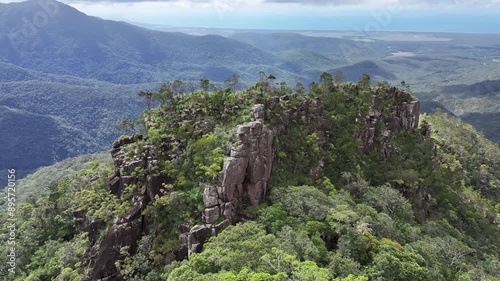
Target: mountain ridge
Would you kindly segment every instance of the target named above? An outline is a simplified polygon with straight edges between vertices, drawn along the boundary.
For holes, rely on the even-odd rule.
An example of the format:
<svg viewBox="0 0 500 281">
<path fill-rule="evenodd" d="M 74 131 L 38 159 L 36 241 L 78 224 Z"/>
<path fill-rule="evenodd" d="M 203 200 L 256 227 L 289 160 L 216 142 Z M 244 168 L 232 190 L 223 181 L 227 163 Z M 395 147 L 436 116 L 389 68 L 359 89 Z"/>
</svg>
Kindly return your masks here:
<svg viewBox="0 0 500 281">
<path fill-rule="evenodd" d="M 243 91 L 197 91 L 189 95 L 172 95 L 169 88 L 163 87 L 155 96 L 161 100 L 161 105 L 145 110 L 143 117 L 147 127 L 144 135 L 123 136 L 112 142 L 112 160 L 92 161 L 82 167 L 75 158 L 78 171 L 50 183 L 50 187 L 25 201 L 18 202 L 20 220 L 17 259 L 20 270 L 6 280 L 44 279 L 185 281 L 254 280 L 352 281 L 383 280 L 455 281 L 472 280 L 474 276 L 484 276 L 493 280 L 499 277 L 499 248 L 495 243 L 500 235 L 500 210 L 497 202 L 500 197 L 500 147 L 484 138 L 470 126 L 441 112 L 420 117 L 420 103 L 407 91 L 381 82 L 371 86 L 368 79 L 353 83 L 335 83 L 332 76 L 324 73 L 321 83 L 299 96 L 285 86 L 276 89 L 268 78 Z M 10 246 L 5 242 L 0 242 L 0 250 Z M 41 171 L 36 175 L 44 179 L 47 172 Z M 8 212 L 0 212 L 0 218 L 8 217 Z M 7 202 L 4 198 L 0 207 L 5 207 Z"/>
</svg>

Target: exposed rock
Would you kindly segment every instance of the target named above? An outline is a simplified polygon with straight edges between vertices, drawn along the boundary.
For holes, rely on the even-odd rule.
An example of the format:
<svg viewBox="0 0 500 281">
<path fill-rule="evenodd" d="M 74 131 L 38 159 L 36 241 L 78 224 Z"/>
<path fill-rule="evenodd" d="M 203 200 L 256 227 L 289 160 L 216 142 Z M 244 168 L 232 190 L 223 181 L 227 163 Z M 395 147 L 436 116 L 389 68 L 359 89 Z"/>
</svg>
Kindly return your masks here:
<svg viewBox="0 0 500 281">
<path fill-rule="evenodd" d="M 206 208 L 210 208 L 213 207 L 218 206 L 220 205 L 222 201 L 219 198 L 219 196 L 217 192 L 217 188 L 215 187 L 209 186 L 205 186 L 203 193 L 203 200 Z"/>
<path fill-rule="evenodd" d="M 253 108 L 253 119 L 256 120 L 264 121 L 265 117 L 265 106 L 262 104 L 255 104 Z"/>
<path fill-rule="evenodd" d="M 218 234 L 219 233 L 230 225 L 230 221 L 226 219 L 226 220 L 223 221 L 213 227 L 213 230 L 215 230 L 215 234 Z"/>
<path fill-rule="evenodd" d="M 395 132 L 401 129 L 407 129 L 412 128 L 416 129 L 418 127 L 420 114 L 420 102 L 418 100 L 407 103 L 406 102 L 399 106 L 396 106 L 391 114 L 390 120 L 392 120 L 390 127 L 391 131 Z"/>
<path fill-rule="evenodd" d="M 121 148 L 126 145 L 130 144 L 143 139 L 143 135 L 135 135 L 131 137 L 124 137 L 117 140 L 113 142 L 112 146 L 111 155 L 116 167 L 122 166 L 124 162 L 124 154 Z"/>
<path fill-rule="evenodd" d="M 121 180 L 121 177 L 116 175 L 110 180 L 109 184 L 110 188 L 110 192 L 115 195 L 119 192 Z"/>
<path fill-rule="evenodd" d="M 118 274 L 114 263 L 120 258 L 120 249 L 123 247 L 128 246 L 131 253 L 135 252 L 138 240 L 141 238 L 141 218 L 121 224 L 116 224 L 111 227 L 103 241 L 98 246 L 96 252 L 92 254 L 95 258 L 91 266 L 87 280 L 100 280 L 106 278 L 110 278 L 110 276 L 117 276 Z M 108 280 L 121 280 L 120 278 L 116 277 Z"/>
<path fill-rule="evenodd" d="M 210 225 L 195 225 L 190 231 L 188 235 L 188 255 L 192 255 L 190 254 L 195 253 L 201 252 L 203 245 L 208 239 L 212 234 L 212 226 Z"/>
<path fill-rule="evenodd" d="M 138 160 L 134 161 L 128 162 L 123 165 L 125 173 L 129 175 L 133 173 L 136 169 L 137 168 L 144 168 L 145 165 L 144 161 Z"/>
<path fill-rule="evenodd" d="M 155 200 L 155 196 L 159 194 L 160 194 L 161 190 L 163 186 L 163 182 L 165 182 L 165 180 L 163 176 L 159 174 L 154 174 L 156 175 L 149 175 L 146 177 L 145 190 L 147 196 L 148 202 L 154 202 Z"/>
<path fill-rule="evenodd" d="M 154 201 L 156 195 L 160 194 L 165 178 L 159 174 L 149 174 L 150 169 L 157 164 L 157 152 L 155 147 L 151 146 L 145 146 L 143 155 L 139 155 L 139 159 L 127 162 L 125 160 L 125 154 L 122 149 L 123 146 L 130 144 L 137 140 L 141 140 L 143 136 L 136 136 L 133 138 L 123 138 L 113 143 L 112 156 L 116 167 L 115 174 L 110 180 L 109 184 L 110 192 L 120 198 L 126 186 L 136 184 L 141 192 L 140 192 L 133 197 L 132 207 L 114 224 L 111 226 L 103 240 L 96 243 L 91 251 L 91 260 L 89 265 L 90 269 L 87 276 L 87 280 L 122 280 L 115 266 L 116 261 L 122 258 L 120 254 L 120 249 L 125 246 L 129 246 L 129 253 L 132 254 L 136 251 L 137 243 L 141 238 L 146 223 L 142 215 L 142 212 L 147 204 Z M 102 227 L 102 223 L 97 221 L 85 226 L 89 233 L 90 239 L 95 241 L 98 227 Z M 130 175 L 138 168 L 147 169 L 145 178 L 141 180 L 135 176 Z M 181 248 L 176 253 L 180 256 L 184 255 Z M 120 170 L 122 170 L 128 175 L 120 175 Z M 75 214 L 76 218 L 80 214 Z"/>
<path fill-rule="evenodd" d="M 256 118 L 261 118 L 264 111 L 263 105 L 255 105 L 253 115 L 256 120 L 247 125 L 239 126 L 236 133 L 237 147 L 232 149 L 230 157 L 226 157 L 223 168 L 222 187 L 222 194 L 219 195 L 224 203 L 222 207 L 224 218 L 234 221 L 239 206 L 242 202 L 243 194 L 246 193 L 250 204 L 255 205 L 261 203 L 265 197 L 267 186 L 271 171 L 272 161 L 272 145 L 273 133 L 263 124 L 263 120 Z"/>
<path fill-rule="evenodd" d="M 370 152 L 375 142 L 379 142 L 384 152 L 384 158 L 386 159 L 390 158 L 391 150 L 386 142 L 394 133 L 403 129 L 417 129 L 418 127 L 420 116 L 420 102 L 415 100 L 392 106 L 389 112 L 378 111 L 377 107 L 381 102 L 381 88 L 375 88 L 372 100 L 372 105 L 365 118 L 367 126 L 365 130 L 357 136 L 362 140 L 362 151 L 365 153 Z M 384 99 L 392 101 L 401 99 L 403 96 L 408 94 L 401 90 L 395 87 L 390 87 L 384 94 Z M 386 126 L 388 130 L 381 132 L 377 132 L 377 125 L 382 121 Z M 376 135 L 380 135 L 380 139 L 376 139 Z"/>
<path fill-rule="evenodd" d="M 220 213 L 220 209 L 219 206 L 215 206 L 215 207 L 205 209 L 203 215 L 205 222 L 210 224 L 215 222 L 219 217 Z"/>
<path fill-rule="evenodd" d="M 132 176 L 120 176 L 116 175 L 110 180 L 109 184 L 110 188 L 110 193 L 115 195 L 120 198 L 126 186 L 128 186 L 132 184 L 137 184 L 138 182 L 137 178 Z"/>
<path fill-rule="evenodd" d="M 134 196 L 133 201 L 133 205 L 118 222 L 118 224 L 124 224 L 131 221 L 139 219 L 141 219 L 142 213 L 142 211 L 144 207 L 144 196 Z"/>
<path fill-rule="evenodd" d="M 258 104 L 253 107 L 252 117 L 254 121 L 246 125 L 238 126 L 235 134 L 236 146 L 231 148 L 230 155 L 225 158 L 223 166 L 221 187 L 205 186 L 203 190 L 203 198 L 205 209 L 202 215 L 206 225 L 197 225 L 189 231 L 187 246 L 189 255 L 201 251 L 203 244 L 211 235 L 215 235 L 231 224 L 239 220 L 239 212 L 243 204 L 256 205 L 264 201 L 267 190 L 267 184 L 271 173 L 272 161 L 272 149 L 273 133 L 264 125 L 265 105 Z M 221 216 L 225 219 L 217 225 L 213 225 Z"/>
<path fill-rule="evenodd" d="M 302 101 L 299 106 L 301 120 L 306 124 L 314 124 L 318 126 L 322 126 L 324 125 L 324 121 L 321 117 L 321 115 L 323 111 L 323 106 L 319 100 L 315 99 L 309 99 Z"/>
</svg>

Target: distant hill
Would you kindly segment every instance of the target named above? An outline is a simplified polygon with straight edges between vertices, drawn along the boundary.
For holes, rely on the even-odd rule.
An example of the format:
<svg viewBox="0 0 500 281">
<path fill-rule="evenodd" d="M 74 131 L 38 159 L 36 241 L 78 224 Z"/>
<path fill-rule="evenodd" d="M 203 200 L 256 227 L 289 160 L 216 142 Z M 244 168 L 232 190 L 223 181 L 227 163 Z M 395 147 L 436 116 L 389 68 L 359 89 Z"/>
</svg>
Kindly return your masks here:
<svg viewBox="0 0 500 281">
<path fill-rule="evenodd" d="M 469 85 L 463 85 L 465 84 L 458 85 L 444 86 L 441 91 L 445 94 L 459 95 L 462 97 L 491 97 L 500 94 L 500 79 L 498 80 L 489 80 L 483 81 Z"/>
<path fill-rule="evenodd" d="M 65 158 L 82 154 L 87 153 L 95 148 L 96 144 L 94 140 L 86 132 L 73 128 L 63 121 L 57 118 L 31 113 L 24 111 L 12 109 L 4 106 L 0 106 L 0 129 L 3 133 L 0 139 L 0 145 L 2 152 L 0 155 L 0 169 L 5 170 L 10 168 L 14 168 L 20 170 L 30 170 L 37 167 L 48 165 Z"/>
<path fill-rule="evenodd" d="M 180 33 L 170 33 L 153 31 L 121 22 L 110 21 L 88 16 L 67 5 L 54 1 L 29 1 L 18 3 L 0 5 L 0 45 L 5 46 L 0 51 L 0 60 L 23 67 L 55 74 L 76 76 L 123 84 L 150 82 L 158 79 L 157 75 L 167 71 L 169 78 L 199 78 L 207 67 L 230 65 L 231 71 L 236 72 L 241 65 L 262 64 L 270 64 L 276 61 L 274 56 L 249 45 L 219 36 L 192 36 Z M 46 24 L 39 27 L 22 22 L 23 17 L 30 19 L 37 13 L 45 13 L 48 19 Z M 44 7 L 52 7 L 53 13 L 47 13 Z M 29 36 L 24 35 L 31 26 L 33 30 Z"/>
<path fill-rule="evenodd" d="M 0 119 L 0 127 L 7 128 L 13 124 L 6 123 L 7 114 L 19 114 L 26 119 L 46 122 L 52 133 L 50 142 L 36 126 L 25 126 L 26 133 L 39 141 L 41 154 L 20 154 L 14 156 L 29 170 L 56 159 L 107 149 L 112 141 L 120 133 L 111 129 L 123 116 L 136 117 L 145 109 L 145 102 L 136 95 L 140 91 L 156 91 L 163 82 L 177 80 L 190 81 L 190 88 L 196 88 L 200 78 L 206 78 L 219 87 L 224 87 L 224 81 L 234 74 L 239 75 L 239 89 L 255 84 L 260 71 L 276 76 L 278 83 L 284 81 L 291 85 L 298 81 L 307 86 L 324 72 L 343 71 L 345 80 L 356 82 L 363 73 L 371 75 L 372 81 L 387 80 L 395 84 L 404 80 L 420 92 L 435 91 L 443 86 L 452 86 L 462 91 L 462 84 L 473 84 L 483 80 L 495 81 L 500 65 L 489 58 L 500 54 L 500 48 L 490 42 L 496 42 L 498 36 L 443 34 L 452 41 L 424 41 L 419 41 L 415 34 L 409 34 L 408 41 L 399 39 L 392 41 L 368 34 L 354 35 L 348 32 L 346 36 L 328 36 L 327 32 L 323 35 L 308 36 L 289 32 L 238 32 L 228 37 L 212 35 L 194 36 L 176 32 L 155 31 L 122 22 L 111 21 L 89 16 L 65 4 L 52 0 L 30 1 L 0 5 L 0 106 L 4 106 L 4 118 Z M 441 105 L 458 116 L 464 114 L 454 109 L 469 108 L 469 100 L 452 94 L 440 96 L 437 92 L 419 99 L 433 111 L 432 107 Z M 481 95 L 479 104 L 487 104 L 489 113 L 499 113 L 492 109 L 497 98 Z M 76 147 L 82 137 L 92 143 L 92 147 Z M 488 131 L 499 131 L 493 122 L 485 122 L 491 127 L 483 129 L 488 137 Z M 54 148 L 66 143 L 74 146 L 67 151 Z M 2 131 L 6 139 L 16 139 L 11 131 Z M 464 44 L 469 37 L 476 41 L 471 45 Z M 398 34 L 384 33 L 389 38 L 398 38 Z M 0 155 L 9 155 L 1 146 Z M 5 158 L 7 162 L 14 163 L 14 159 Z M 48 158 L 44 152 L 55 156 Z M 467 97 L 470 91 L 462 94 Z M 402 54 L 408 57 L 397 57 Z"/>
<path fill-rule="evenodd" d="M 47 0 L 5 4 L 0 4 L 0 82 L 0 102 L 2 113 L 0 120 L 5 145 L 1 146 L 2 166 L 14 166 L 27 171 L 66 158 L 107 149 L 118 133 L 113 129 L 118 121 L 125 116 L 134 118 L 144 110 L 145 104 L 136 94 L 142 90 L 156 90 L 163 82 L 176 79 L 198 81 L 203 76 L 215 82 L 222 82 L 236 73 L 241 74 L 242 80 L 252 74 L 256 76 L 262 65 L 273 65 L 277 59 L 274 55 L 247 44 L 219 36 L 192 36 L 180 33 L 168 33 L 149 30 L 121 22 L 111 21 L 89 16 L 63 3 Z M 15 120 L 24 124 L 22 134 L 16 134 L 12 127 Z M 33 15 L 43 15 L 47 20 L 42 23 L 32 23 Z M 25 138 L 14 142 L 20 135 Z M 281 75 L 290 75 L 282 70 Z"/>
<path fill-rule="evenodd" d="M 37 171 L 20 180 L 16 183 L 18 190 L 23 190 L 18 195 L 16 199 L 19 201 L 24 201 L 31 197 L 35 197 L 36 198 L 42 195 L 49 193 L 51 189 L 62 177 L 71 176 L 76 172 L 81 170 L 88 166 L 87 162 L 94 161 L 108 162 L 111 161 L 110 156 L 108 152 L 102 152 L 104 153 L 87 154 L 72 158 L 69 158 L 50 166 L 44 166 L 36 170 Z M 5 201 L 1 200 L 6 196 L 1 189 L 0 191 L 0 207 Z M 7 170 L 2 170 L 0 174 L 3 178 L 7 178 Z M 16 176 L 21 176 L 20 171 L 16 169 Z"/>
<path fill-rule="evenodd" d="M 257 47 L 270 52 L 279 52 L 294 49 L 305 49 L 323 54 L 327 56 L 334 56 L 338 58 L 344 59 L 344 63 L 346 63 L 345 57 L 356 53 L 361 52 L 361 47 L 365 44 L 361 43 L 356 43 L 351 40 L 327 37 L 314 37 L 291 33 L 286 33 L 283 32 L 279 33 L 238 33 L 228 37 Z"/>
<path fill-rule="evenodd" d="M 460 117 L 466 122 L 472 124 L 475 128 L 483 133 L 485 137 L 486 137 L 500 144 L 500 132 L 498 128 L 500 123 L 500 113 L 469 113 Z"/>
<path fill-rule="evenodd" d="M 328 72 L 333 73 L 339 71 L 343 73 L 345 81 L 358 81 L 363 74 L 368 74 L 374 78 L 380 80 L 393 80 L 397 79 L 397 76 L 390 72 L 384 69 L 377 64 L 371 61 L 363 61 L 355 64 L 334 69 Z"/>
<path fill-rule="evenodd" d="M 446 86 L 442 87 L 439 91 L 433 94 L 435 100 L 444 106 L 448 110 L 465 121 L 471 124 L 478 130 L 483 132 L 486 137 L 496 142 L 500 142 L 500 80 L 488 80 L 468 85 L 466 84 Z"/>
</svg>

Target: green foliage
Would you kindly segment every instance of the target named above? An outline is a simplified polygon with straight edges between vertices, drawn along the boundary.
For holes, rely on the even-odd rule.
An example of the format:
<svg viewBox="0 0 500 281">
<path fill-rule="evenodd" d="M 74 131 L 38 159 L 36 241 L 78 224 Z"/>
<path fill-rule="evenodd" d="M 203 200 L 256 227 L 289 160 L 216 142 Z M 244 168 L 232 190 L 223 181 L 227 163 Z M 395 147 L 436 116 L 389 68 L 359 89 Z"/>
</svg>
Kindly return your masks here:
<svg viewBox="0 0 500 281">
<path fill-rule="evenodd" d="M 394 219 L 399 219 L 405 221 L 411 222 L 413 218 L 413 213 L 411 205 L 406 198 L 405 198 L 395 189 L 387 185 L 383 185 L 383 186 L 372 188 L 366 190 L 362 190 L 363 195 L 363 201 L 376 209 L 380 212 L 384 212 L 390 216 Z"/>
<path fill-rule="evenodd" d="M 281 243 L 273 234 L 267 234 L 262 226 L 253 222 L 246 223 L 228 227 L 227 229 L 216 237 L 211 238 L 208 243 L 204 246 L 204 252 L 194 255 L 190 260 L 194 268 L 201 273 L 218 272 L 222 270 L 230 271 L 230 270 L 238 272 L 245 267 L 251 270 L 259 271 L 267 267 L 261 263 L 260 258 L 267 253 L 270 253 L 271 247 L 278 247 Z"/>
<path fill-rule="evenodd" d="M 127 247 L 122 249 L 123 258 L 115 264 L 125 280 L 164 280 L 345 280 L 356 281 L 379 280 L 474 280 L 480 276 L 484 280 L 499 279 L 498 219 L 500 215 L 498 199 L 500 153 L 497 146 L 487 141 L 470 127 L 439 113 L 424 117 L 434 131 L 428 139 L 421 134 L 427 128 L 402 130 L 385 134 L 388 115 L 383 115 L 375 130 L 375 140 L 370 150 L 363 147 L 363 133 L 367 128 L 366 115 L 369 108 L 383 112 L 392 112 L 399 104 L 413 100 L 409 93 L 396 91 L 382 82 L 371 88 L 368 77 L 364 76 L 358 85 L 337 83 L 340 78 L 325 73 L 308 95 L 293 96 L 285 83 L 275 86 L 276 77 L 261 72 L 261 80 L 255 87 L 234 93 L 230 90 L 197 91 L 182 96 L 188 84 L 177 81 L 163 85 L 158 93 L 153 93 L 151 102 L 160 104 L 144 113 L 146 137 L 135 136 L 135 142 L 123 147 L 125 161 L 142 161 L 153 154 L 160 161 L 153 167 L 122 170 L 121 175 L 135 176 L 139 182 L 125 186 L 120 198 L 109 193 L 108 183 L 114 172 L 112 163 L 91 162 L 69 175 L 53 181 L 46 191 L 19 204 L 17 212 L 20 219 L 18 252 L 19 280 L 82 280 L 86 272 L 91 240 L 102 238 L 107 227 L 129 210 L 133 198 L 143 192 L 141 183 L 152 173 L 162 173 L 166 180 L 160 193 L 143 211 L 145 229 L 136 251 L 131 253 Z M 202 191 L 205 186 L 219 187 L 224 157 L 229 154 L 236 125 L 250 121 L 250 109 L 257 102 L 266 104 L 266 124 L 274 133 L 273 149 L 275 153 L 267 200 L 263 204 L 239 210 L 241 223 L 225 228 L 203 245 L 203 251 L 191 255 L 186 261 L 176 261 L 175 251 L 179 249 L 179 226 L 202 224 L 201 212 L 205 209 Z M 75 218 L 102 223 L 94 237 L 79 233 L 74 222 Z M 305 113 L 304 105 L 320 103 L 321 109 Z M 381 102 L 372 106 L 372 95 L 376 88 Z M 2 233 L 8 233 L 7 224 L 2 222 Z M 203 88 L 210 87 L 210 81 L 202 80 Z M 1 243 L 0 250 L 7 250 L 8 244 Z M 279 102 L 273 95 L 284 95 Z"/>
<path fill-rule="evenodd" d="M 204 136 L 195 142 L 191 144 L 190 148 L 191 148 L 193 155 L 193 160 L 195 167 L 195 171 L 196 175 L 206 179 L 213 180 L 217 178 L 222 171 L 222 166 L 224 159 L 224 153 L 223 148 L 219 147 L 221 140 L 216 138 L 216 136 L 212 133 L 211 133 Z"/>
<path fill-rule="evenodd" d="M 367 273 L 371 280 L 434 280 L 430 275 L 426 266 L 425 260 L 419 255 L 410 249 L 406 248 L 396 247 L 392 245 L 382 245 L 376 248 L 376 254 L 373 260 L 373 265 Z"/>
<path fill-rule="evenodd" d="M 283 227 L 287 225 L 294 225 L 295 219 L 289 216 L 283 207 L 282 203 L 276 203 L 262 209 L 258 211 L 258 221 L 263 224 L 266 228 L 266 230 L 270 233 L 276 234 Z"/>
<path fill-rule="evenodd" d="M 202 200 L 201 189 L 194 189 L 190 192 L 178 191 L 174 191 L 162 196 L 158 196 L 153 204 L 147 207 L 143 214 L 151 218 L 152 222 L 150 228 L 155 230 L 158 234 L 152 239 L 152 250 L 155 254 L 150 254 L 152 260 L 156 263 L 164 259 L 166 255 L 169 255 L 178 242 L 178 226 L 187 221 L 196 221 L 200 220 L 200 213 L 203 207 L 200 203 Z"/>
<path fill-rule="evenodd" d="M 287 188 L 274 188 L 271 192 L 269 196 L 272 202 L 280 203 L 286 211 L 289 216 L 296 217 L 303 221 L 313 220 L 320 221 L 325 219 L 327 215 L 329 207 L 333 205 L 333 200 L 316 188 L 311 186 L 291 186 Z"/>
</svg>

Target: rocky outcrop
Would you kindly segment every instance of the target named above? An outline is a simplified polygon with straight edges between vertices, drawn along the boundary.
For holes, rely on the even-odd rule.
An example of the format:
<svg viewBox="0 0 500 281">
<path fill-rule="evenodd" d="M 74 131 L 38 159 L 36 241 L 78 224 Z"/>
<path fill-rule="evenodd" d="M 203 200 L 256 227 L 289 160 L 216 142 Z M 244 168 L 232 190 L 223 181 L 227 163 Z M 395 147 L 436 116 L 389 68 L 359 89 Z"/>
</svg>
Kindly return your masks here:
<svg viewBox="0 0 500 281">
<path fill-rule="evenodd" d="M 129 253 L 134 253 L 145 229 L 145 222 L 142 213 L 147 204 L 154 201 L 155 196 L 159 194 L 164 180 L 163 176 L 159 174 L 151 174 L 151 169 L 157 162 L 157 155 L 155 146 L 145 146 L 142 154 L 129 161 L 125 161 L 126 154 L 123 150 L 123 146 L 133 143 L 137 141 L 142 140 L 142 136 L 136 136 L 132 138 L 123 138 L 118 140 L 113 143 L 111 154 L 116 168 L 115 174 L 111 179 L 109 183 L 110 192 L 120 198 L 126 186 L 133 184 L 137 185 L 139 192 L 133 196 L 131 208 L 116 222 L 111 226 L 102 240 L 95 244 L 91 251 L 91 256 L 90 269 L 87 276 L 87 280 L 121 280 L 114 263 L 121 258 L 120 250 L 124 247 L 128 247 Z M 144 169 L 146 175 L 144 179 L 140 179 L 131 174 L 138 168 Z"/>
<path fill-rule="evenodd" d="M 332 137 L 326 129 L 323 104 L 319 98 L 296 99 L 292 94 L 269 99 L 265 105 L 259 103 L 252 108 L 252 122 L 237 126 L 234 137 L 234 145 L 224 160 L 220 182 L 216 184 L 202 186 L 204 208 L 201 214 L 203 224 L 186 223 L 179 226 L 179 245 L 172 250 L 172 255 L 179 260 L 202 250 L 204 243 L 212 236 L 216 235 L 230 225 L 246 219 L 243 212 L 247 206 L 258 205 L 265 200 L 272 168 L 273 152 L 272 146 L 274 135 L 287 135 L 291 124 L 307 124 L 311 130 L 324 132 L 324 138 Z M 142 140 L 142 135 L 130 138 L 122 138 L 114 142 L 111 151 L 116 170 L 109 183 L 110 192 L 118 197 L 122 197 L 127 186 L 136 185 L 138 190 L 133 197 L 130 209 L 110 227 L 101 240 L 96 241 L 96 237 L 90 238 L 95 244 L 91 251 L 91 258 L 87 280 L 121 280 L 115 264 L 121 257 L 120 249 L 127 247 L 132 255 L 136 250 L 138 242 L 144 233 L 148 222 L 141 213 L 159 195 L 166 180 L 161 174 L 151 172 L 158 163 L 159 155 L 168 155 L 169 161 L 184 152 L 187 144 L 180 142 L 172 137 L 162 139 L 161 145 L 155 146 L 144 144 L 140 155 L 128 155 L 123 147 Z M 418 128 L 420 101 L 410 99 L 400 89 L 392 88 L 382 94 L 378 90 L 374 90 L 372 106 L 366 116 L 367 127 L 358 135 L 366 152 L 378 141 L 385 148 L 383 141 L 389 139 L 394 132 L 403 129 Z M 89 229 L 96 236 L 96 228 L 103 227 L 99 222 L 86 222 L 84 214 L 76 212 L 75 219 L 80 229 Z M 309 176 L 315 179 L 321 178 L 325 164 L 324 160 L 319 158 L 318 164 L 310 169 Z M 376 132 L 382 122 L 384 131 Z M 429 130 L 423 130 L 422 134 L 427 136 Z M 272 130 L 264 124 L 266 119 Z M 199 135 L 203 135 L 207 131 L 200 131 Z M 362 117 L 355 121 L 362 123 Z"/>
<path fill-rule="evenodd" d="M 266 121 L 270 126 L 275 136 L 289 134 L 289 130 L 298 124 L 308 125 L 318 131 L 325 131 L 325 119 L 323 115 L 323 103 L 317 98 L 300 99 L 294 94 L 288 94 L 290 95 L 276 96 L 268 100 L 265 105 Z"/>
<path fill-rule="evenodd" d="M 230 155 L 226 157 L 223 166 L 221 186 L 205 186 L 203 192 L 203 199 L 205 206 L 203 213 L 203 219 L 206 225 L 195 225 L 187 235 L 188 254 L 201 251 L 203 244 L 211 235 L 215 235 L 228 226 L 240 220 L 240 215 L 245 205 L 256 205 L 264 201 L 271 172 L 273 154 L 272 149 L 273 133 L 264 123 L 265 111 L 264 105 L 259 104 L 254 106 L 252 115 L 254 120 L 248 124 L 238 126 L 235 136 L 236 144 L 231 150 Z"/>
<path fill-rule="evenodd" d="M 409 102 L 405 102 L 399 106 L 395 106 L 389 117 L 390 123 L 389 127 L 391 131 L 397 131 L 401 129 L 411 129 L 409 128 L 415 129 L 418 127 L 420 114 L 420 101 L 417 100 Z"/>
<path fill-rule="evenodd" d="M 385 143 L 394 133 L 403 129 L 417 129 L 419 124 L 420 112 L 420 101 L 415 99 L 405 92 L 395 87 L 388 88 L 390 89 L 376 88 L 373 92 L 372 105 L 368 112 L 366 119 L 367 128 L 360 134 L 360 138 L 363 142 L 362 149 L 365 153 L 369 152 L 376 141 L 377 131 L 377 126 L 381 121 L 385 130 L 378 132 L 380 145 L 385 148 Z M 386 159 L 391 155 L 385 155 Z"/>
<path fill-rule="evenodd" d="M 224 161 L 221 181 L 218 186 L 203 186 L 203 199 L 205 208 L 201 215 L 205 224 L 201 225 L 183 225 L 179 227 L 179 245 L 172 254 L 181 259 L 192 253 L 201 251 L 204 243 L 212 236 L 217 234 L 228 226 L 239 221 L 241 212 L 246 205 L 255 205 L 261 203 L 265 198 L 267 190 L 267 183 L 271 174 L 273 133 L 264 125 L 265 109 L 264 105 L 255 105 L 252 112 L 253 121 L 248 124 L 237 126 L 235 137 L 236 144 Z M 130 254 L 136 252 L 137 244 L 146 228 L 146 221 L 142 214 L 145 207 L 155 200 L 155 196 L 159 195 L 162 187 L 166 180 L 162 175 L 151 172 L 158 161 L 158 149 L 168 150 L 163 146 L 175 146 L 175 140 L 165 140 L 164 145 L 159 147 L 144 145 L 142 153 L 132 158 L 124 151 L 124 147 L 135 142 L 142 140 L 142 136 L 135 136 L 131 138 L 121 138 L 113 143 L 111 154 L 115 165 L 115 174 L 110 180 L 109 184 L 110 192 L 116 196 L 121 198 L 126 187 L 133 184 L 140 190 L 133 198 L 132 205 L 128 212 L 110 227 L 104 238 L 97 242 L 92 249 L 90 267 L 87 280 L 121 280 L 114 263 L 121 258 L 120 249 L 127 246 Z M 144 176 L 140 178 L 134 175 L 134 171 L 143 171 Z M 79 221 L 83 221 L 83 214 L 76 214 L 75 217 L 80 216 Z"/>
</svg>

